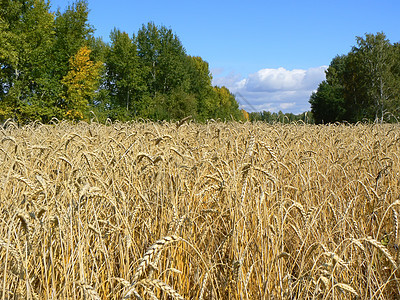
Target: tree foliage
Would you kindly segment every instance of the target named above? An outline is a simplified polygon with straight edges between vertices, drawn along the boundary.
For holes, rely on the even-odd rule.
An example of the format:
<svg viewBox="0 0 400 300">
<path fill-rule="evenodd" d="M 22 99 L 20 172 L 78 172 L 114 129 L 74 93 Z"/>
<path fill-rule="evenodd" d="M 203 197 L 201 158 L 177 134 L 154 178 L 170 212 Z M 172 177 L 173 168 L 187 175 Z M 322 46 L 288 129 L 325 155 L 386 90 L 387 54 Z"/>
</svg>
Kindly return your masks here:
<svg viewBox="0 0 400 300">
<path fill-rule="evenodd" d="M 125 119 L 137 116 L 140 104 L 140 94 L 147 89 L 141 76 L 142 71 L 139 62 L 139 58 L 137 54 L 137 48 L 135 38 L 130 38 L 128 34 L 119 30 L 115 29 L 111 32 L 110 37 L 112 42 L 111 46 L 107 49 L 105 58 L 106 64 L 106 89 L 108 90 L 110 98 L 109 101 L 110 107 L 114 114 L 111 118 Z"/>
<path fill-rule="evenodd" d="M 344 83 L 343 79 L 346 62 L 346 56 L 335 56 L 326 72 L 326 80 L 319 85 L 317 92 L 312 93 L 310 100 L 311 107 L 316 123 L 332 123 L 343 120 L 346 116 L 345 102 L 343 94 L 344 90 Z"/>
<path fill-rule="evenodd" d="M 399 48 L 397 44 L 392 45 L 383 32 L 375 34 L 367 34 L 363 37 L 357 37 L 357 43 L 347 55 L 338 56 L 333 59 L 326 73 L 326 80 L 319 85 L 318 89 L 310 98 L 311 108 L 317 123 L 343 121 L 355 122 L 364 120 L 381 121 L 379 122 L 397 120 L 400 115 L 399 107 L 400 83 L 400 71 Z"/>
<path fill-rule="evenodd" d="M 198 120 L 204 120 L 208 118 L 230 118 L 231 115 L 237 118 L 241 117 L 236 100 L 233 95 L 224 97 L 211 84 L 212 79 L 208 63 L 200 57 L 189 56 L 178 37 L 169 29 L 164 26 L 158 26 L 150 22 L 138 30 L 137 35 L 130 36 L 126 33 L 115 29 L 111 34 L 111 44 L 108 49 L 105 61 L 106 68 L 105 85 L 109 93 L 109 103 L 107 116 L 113 119 L 128 119 L 138 117 L 149 118 L 155 120 L 165 120 L 178 119 L 191 115 Z"/>
<path fill-rule="evenodd" d="M 157 26 L 151 22 L 145 24 L 132 36 L 115 28 L 110 35 L 111 44 L 105 44 L 102 39 L 93 37 L 94 28 L 88 22 L 89 11 L 87 1 L 79 0 L 67 6 L 64 11 L 58 10 L 54 13 L 50 11 L 50 2 L 42 0 L 3 0 L 0 9 L 0 119 L 13 118 L 23 122 L 36 119 L 47 122 L 53 118 L 86 119 L 90 110 L 95 111 L 103 121 L 106 118 L 125 120 L 134 118 L 167 119 L 179 119 L 189 115 L 199 120 L 210 118 L 243 118 L 235 98 L 225 87 L 213 87 L 211 83 L 212 79 L 208 63 L 200 57 L 186 55 L 186 51 L 177 35 L 170 29 L 164 26 Z"/>
<path fill-rule="evenodd" d="M 91 50 L 85 46 L 78 50 L 77 54 L 70 58 L 69 64 L 70 68 L 66 76 L 64 76 L 61 82 L 65 87 L 65 91 L 62 95 L 63 103 L 62 105 L 64 109 L 66 118 L 73 119 L 83 119 L 88 109 L 90 100 L 94 97 L 97 87 L 98 89 L 100 73 L 102 66 L 102 62 L 93 62 L 90 58 Z"/>
<path fill-rule="evenodd" d="M 0 66 L 1 70 L 0 81 L 1 85 L 0 90 L 0 114 L 2 118 L 11 117 L 19 120 L 28 119 L 35 119 L 41 114 L 47 115 L 52 109 L 48 107 L 47 102 L 51 103 L 53 99 L 50 92 L 52 81 L 51 75 L 48 71 L 51 64 L 51 53 L 54 31 L 54 23 L 53 16 L 49 11 L 49 6 L 43 1 L 38 0 L 22 1 L 14 1 L 8 0 L 2 2 L 2 6 L 0 10 Z"/>
<path fill-rule="evenodd" d="M 55 31 L 53 53 L 55 62 L 54 71 L 59 80 L 68 72 L 70 58 L 76 54 L 81 47 L 87 44 L 87 42 L 92 36 L 94 30 L 88 21 L 88 17 L 89 11 L 87 2 L 80 0 L 70 5 L 69 4 L 64 12 L 57 10 L 54 22 L 55 22 Z"/>
<path fill-rule="evenodd" d="M 238 118 L 241 114 L 239 110 L 239 106 L 236 100 L 234 95 L 224 86 L 220 87 L 216 86 L 215 85 L 214 90 L 217 96 L 217 102 L 215 106 L 214 107 L 214 111 L 213 113 L 215 118 L 227 119 L 234 118 Z"/>
</svg>

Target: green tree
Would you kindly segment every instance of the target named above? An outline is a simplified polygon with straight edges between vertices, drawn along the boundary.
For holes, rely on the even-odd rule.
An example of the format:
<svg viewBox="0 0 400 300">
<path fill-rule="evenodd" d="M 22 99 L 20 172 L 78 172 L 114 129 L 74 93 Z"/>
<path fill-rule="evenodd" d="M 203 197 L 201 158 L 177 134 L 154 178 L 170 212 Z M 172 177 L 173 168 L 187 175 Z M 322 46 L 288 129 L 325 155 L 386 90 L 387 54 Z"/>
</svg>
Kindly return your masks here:
<svg viewBox="0 0 400 300">
<path fill-rule="evenodd" d="M 215 108 L 218 102 L 218 98 L 212 86 L 212 75 L 209 69 L 209 64 L 200 57 L 198 56 L 187 56 L 190 64 L 189 72 L 190 84 L 190 93 L 195 95 L 197 104 L 197 116 L 200 120 L 204 120 L 211 116 L 215 112 Z"/>
<path fill-rule="evenodd" d="M 172 91 L 167 99 L 165 110 L 167 111 L 168 115 L 168 119 L 177 120 L 181 119 L 190 115 L 192 116 L 196 116 L 197 103 L 194 95 L 186 93 L 183 89 L 177 88 Z"/>
<path fill-rule="evenodd" d="M 360 67 L 361 62 L 358 56 L 351 52 L 346 56 L 345 70 L 342 74 L 343 84 L 343 94 L 345 105 L 345 111 L 346 109 L 344 120 L 351 122 L 356 122 L 362 120 L 369 119 L 373 119 L 373 113 L 371 113 L 371 109 L 372 105 L 371 100 L 367 93 L 368 88 L 367 84 L 364 79 L 364 75 L 361 71 L 362 67 Z"/>
<path fill-rule="evenodd" d="M 54 76 L 60 81 L 65 76 L 68 71 L 70 58 L 76 54 L 80 48 L 88 44 L 93 37 L 93 28 L 88 21 L 88 13 L 89 13 L 87 1 L 80 0 L 70 5 L 62 13 L 59 9 L 55 15 L 55 31 L 53 53 L 54 63 L 53 68 Z"/>
<path fill-rule="evenodd" d="M 342 86 L 338 85 L 330 85 L 327 81 L 323 81 L 319 86 L 316 92 L 312 93 L 310 98 L 311 110 L 314 116 L 316 124 L 323 123 L 333 123 L 339 121 L 343 121 L 346 112 L 345 109 L 345 105 L 343 95 L 343 90 Z"/>
<path fill-rule="evenodd" d="M 65 81 L 71 73 L 71 59 L 76 59 L 81 48 L 90 46 L 94 47 L 94 52 L 90 52 L 90 61 L 101 61 L 100 59 L 104 55 L 103 51 L 105 46 L 102 41 L 93 37 L 93 27 L 89 24 L 88 19 L 89 10 L 87 0 L 79 0 L 67 6 L 63 12 L 59 8 L 55 14 L 54 35 L 54 42 L 52 56 L 53 60 L 53 64 L 51 68 L 53 77 L 56 82 L 54 85 L 54 89 L 57 94 L 55 97 L 57 99 L 56 106 L 62 110 L 62 117 L 65 117 L 66 110 L 69 106 L 72 114 L 76 107 L 70 105 L 77 99 L 68 99 L 68 97 L 75 94 Z M 82 97 L 88 100 L 94 100 L 93 98 L 86 96 Z M 88 108 L 84 105 L 80 108 L 85 110 Z M 75 118 L 69 113 L 68 118 Z M 78 112 L 75 117 L 79 116 Z"/>
<path fill-rule="evenodd" d="M 150 103 L 148 112 L 146 116 L 154 120 L 178 120 L 188 116 L 196 116 L 197 103 L 194 95 L 187 93 L 181 89 L 177 88 L 167 95 L 159 93 L 152 99 L 148 102 Z"/>
<path fill-rule="evenodd" d="M 160 50 L 158 60 L 158 64 L 159 74 L 157 82 L 157 88 L 161 93 L 167 94 L 178 88 L 182 89 L 186 92 L 189 88 L 189 84 L 187 70 L 187 57 L 186 52 L 181 42 L 177 36 L 171 30 L 163 26 L 159 29 L 160 35 Z"/>
<path fill-rule="evenodd" d="M 163 26 L 157 27 L 154 23 L 150 22 L 145 26 L 144 24 L 137 34 L 137 42 L 138 54 L 144 74 L 143 77 L 148 86 L 147 91 L 151 97 L 155 97 L 157 93 L 168 94 L 176 88 L 183 88 L 186 93 L 189 87 L 187 68 L 187 58 L 186 53 L 178 37 L 171 30 Z"/>
<path fill-rule="evenodd" d="M 208 64 L 199 58 L 193 58 L 187 55 L 185 50 L 180 40 L 171 30 L 163 26 L 157 27 L 154 23 L 150 22 L 139 30 L 137 36 L 137 45 L 140 69 L 143 70 L 141 74 L 143 81 L 147 83 L 147 87 L 142 94 L 142 101 L 145 105 L 146 109 L 146 117 L 154 118 L 173 119 L 177 118 L 182 115 L 192 115 L 197 118 L 197 114 L 201 113 L 201 119 L 205 119 L 207 113 L 205 107 L 207 102 L 213 95 L 216 100 L 215 94 L 212 90 L 210 73 L 208 69 Z M 165 113 L 160 113 L 163 108 Z M 172 110 L 175 106 L 176 112 Z"/>
<path fill-rule="evenodd" d="M 51 87 L 52 79 L 49 70 L 52 61 L 50 56 L 54 33 L 53 29 L 54 17 L 49 11 L 49 4 L 42 0 L 20 1 L 8 1 L 2 1 L 0 12 L 0 38 L 2 42 L 0 46 L 1 87 L 0 102 L 0 112 L 3 118 L 12 117 L 20 120 L 41 118 L 45 115 L 49 116 L 54 114 L 53 107 L 48 102 L 51 98 Z"/>
<path fill-rule="evenodd" d="M 326 73 L 326 81 L 321 83 L 316 93 L 311 94 L 310 101 L 313 114 L 316 122 L 332 122 L 344 120 L 354 122 L 365 120 L 375 120 L 386 121 L 392 119 L 397 120 L 400 114 L 399 110 L 400 80 L 400 52 L 396 45 L 392 45 L 383 33 L 367 34 L 363 37 L 357 37 L 357 43 L 347 55 L 338 56 L 333 59 Z"/>
<path fill-rule="evenodd" d="M 79 1 L 68 7 L 64 14 L 59 11 L 55 15 L 50 12 L 49 2 L 42 0 L 19 1 L 3 0 L 0 10 L 0 58 L 1 70 L 0 81 L 1 85 L 0 92 L 0 118 L 12 117 L 22 121 L 28 120 L 39 119 L 45 122 L 50 120 L 53 116 L 62 117 L 62 106 L 65 100 L 59 98 L 63 85 L 61 81 L 67 74 L 69 65 L 69 59 L 86 43 L 92 31 L 87 21 L 88 10 L 86 1 Z"/>
<path fill-rule="evenodd" d="M 330 65 L 326 71 L 326 80 L 320 84 L 316 92 L 313 92 L 310 98 L 311 110 L 317 124 L 320 123 L 333 123 L 338 121 L 342 121 L 347 117 L 346 113 L 347 113 L 344 95 L 344 73 L 346 69 L 346 64 L 347 56 L 341 55 L 343 56 L 337 56 L 331 61 Z"/>
<path fill-rule="evenodd" d="M 367 105 L 369 109 L 366 115 L 367 118 L 373 118 L 382 122 L 387 113 L 395 114 L 399 101 L 399 78 L 397 73 L 393 72 L 395 66 L 398 62 L 395 55 L 395 49 L 383 32 L 375 34 L 366 34 L 365 37 L 357 37 L 357 46 L 354 46 L 351 52 L 356 63 L 358 76 L 358 93 L 367 97 Z"/>
<path fill-rule="evenodd" d="M 89 106 L 105 116 L 127 120 L 136 116 L 169 119 L 174 119 L 189 115 L 202 120 L 212 117 L 228 118 L 241 116 L 234 96 L 225 88 L 213 88 L 211 84 L 212 79 L 208 64 L 199 57 L 188 56 L 179 38 L 169 29 L 163 26 L 157 26 L 152 22 L 142 26 L 137 35 L 131 38 L 125 33 L 115 29 L 111 34 L 112 45 L 106 45 L 100 38 L 93 38 L 93 29 L 88 20 L 88 5 L 86 0 L 79 0 L 69 5 L 63 12 L 59 9 L 54 14 L 49 11 L 49 2 L 44 0 L 3 0 L 0 10 L 0 119 L 11 117 L 23 121 L 37 119 L 47 122 L 53 117 L 83 118 Z M 102 60 L 106 66 L 101 69 Z"/>
<path fill-rule="evenodd" d="M 115 29 L 110 33 L 111 45 L 106 53 L 106 86 L 109 92 L 111 109 L 114 113 L 115 117 L 128 119 L 139 114 L 141 110 L 140 102 L 142 95 L 146 88 L 142 75 L 141 67 L 137 53 L 137 48 L 134 36 L 132 40 L 127 33 Z"/>
<path fill-rule="evenodd" d="M 157 89 L 156 87 L 158 60 L 160 49 L 160 44 L 159 31 L 154 23 L 148 23 L 147 27 L 142 24 L 142 28 L 138 31 L 137 38 L 138 55 L 143 69 L 143 78 L 148 86 L 147 92 L 153 97 L 156 96 Z"/>
</svg>

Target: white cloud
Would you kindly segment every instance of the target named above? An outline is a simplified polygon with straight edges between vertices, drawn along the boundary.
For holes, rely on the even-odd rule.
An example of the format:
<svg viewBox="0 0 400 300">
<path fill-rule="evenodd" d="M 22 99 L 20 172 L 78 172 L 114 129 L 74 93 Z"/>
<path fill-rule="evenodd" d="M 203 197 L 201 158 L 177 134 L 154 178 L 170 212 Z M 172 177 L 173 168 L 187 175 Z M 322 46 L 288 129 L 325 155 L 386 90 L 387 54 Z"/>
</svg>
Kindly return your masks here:
<svg viewBox="0 0 400 300">
<path fill-rule="evenodd" d="M 249 75 L 246 81 L 246 88 L 248 91 L 259 92 L 289 91 L 294 91 L 314 89 L 316 85 L 320 82 L 321 78 L 325 78 L 325 73 L 326 67 L 322 66 L 317 68 L 311 68 L 306 70 L 302 69 L 287 70 L 281 67 L 277 69 L 262 69 L 253 74 Z"/>
<path fill-rule="evenodd" d="M 243 108 L 249 111 L 260 111 L 264 110 L 269 111 L 276 111 L 281 110 L 285 112 L 301 113 L 310 109 L 308 101 L 311 93 L 317 89 L 319 83 L 325 79 L 325 71 L 328 66 L 321 66 L 316 68 L 288 70 L 282 67 L 275 69 L 262 69 L 244 78 L 239 74 L 231 72 L 225 76 L 219 76 L 213 80 L 213 85 L 225 86 L 229 88 L 232 93 L 239 93 L 243 97 L 236 97 Z"/>
<path fill-rule="evenodd" d="M 314 68 L 309 68 L 306 73 L 304 80 L 304 87 L 310 90 L 316 90 L 318 86 L 321 81 L 325 80 L 325 72 L 328 67 L 329 66 L 322 66 Z"/>
<path fill-rule="evenodd" d="M 231 92 L 235 92 L 237 90 L 242 88 L 243 86 L 243 80 L 241 75 L 233 72 L 230 72 L 230 73 L 224 76 L 213 78 L 213 85 L 221 86 L 225 86 L 229 88 Z M 216 74 L 213 73 L 214 77 Z"/>
<path fill-rule="evenodd" d="M 280 106 L 282 109 L 287 109 L 295 106 L 296 104 L 296 102 L 292 102 L 290 103 L 284 102 L 286 103 L 281 103 Z"/>
<path fill-rule="evenodd" d="M 296 90 L 301 87 L 301 83 L 305 75 L 305 70 L 298 70 L 298 69 L 290 71 L 285 69 L 281 67 L 277 69 L 262 69 L 255 73 L 248 76 L 248 80 L 246 82 L 246 89 L 250 91 L 259 92 L 269 92 L 283 90 Z"/>
</svg>

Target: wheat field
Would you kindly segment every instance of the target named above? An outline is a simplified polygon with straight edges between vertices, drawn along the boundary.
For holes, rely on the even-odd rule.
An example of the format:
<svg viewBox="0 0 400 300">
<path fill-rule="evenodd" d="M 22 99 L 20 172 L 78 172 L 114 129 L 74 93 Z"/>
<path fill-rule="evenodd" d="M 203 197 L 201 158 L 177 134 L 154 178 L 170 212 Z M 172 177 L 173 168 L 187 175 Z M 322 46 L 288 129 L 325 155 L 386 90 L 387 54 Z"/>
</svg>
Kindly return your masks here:
<svg viewBox="0 0 400 300">
<path fill-rule="evenodd" d="M 400 126 L 367 124 L 318 126 L 302 124 L 227 123 L 210 121 L 206 124 L 198 124 L 186 119 L 176 123 L 135 122 L 98 124 L 58 122 L 48 125 L 34 123 L 20 127 L 8 120 L 0 129 L 0 203 L 1 215 L 0 238 L 0 299 L 357 299 L 399 299 L 399 247 L 400 175 Z"/>
</svg>

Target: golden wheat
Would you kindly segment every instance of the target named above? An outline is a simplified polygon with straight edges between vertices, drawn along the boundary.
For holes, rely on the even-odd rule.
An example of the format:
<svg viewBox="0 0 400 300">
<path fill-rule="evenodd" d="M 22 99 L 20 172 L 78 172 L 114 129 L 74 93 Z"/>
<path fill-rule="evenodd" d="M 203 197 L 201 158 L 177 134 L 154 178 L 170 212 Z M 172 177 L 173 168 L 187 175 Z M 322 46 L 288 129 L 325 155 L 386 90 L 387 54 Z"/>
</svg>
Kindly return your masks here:
<svg viewBox="0 0 400 300">
<path fill-rule="evenodd" d="M 194 123 L 189 117 L 175 123 L 135 122 L 124 123 L 107 121 L 106 125 L 82 122 L 75 124 L 54 119 L 49 126 L 36 123 L 20 126 L 8 119 L 0 128 L 0 208 L 2 216 L 0 230 L 0 299 L 121 299 L 125 298 L 152 299 L 348 299 L 355 297 L 362 299 L 397 299 L 400 295 L 400 261 L 398 207 L 400 203 L 400 126 L 396 124 L 369 124 L 317 126 L 304 124 L 224 123 L 212 120 L 205 124 Z"/>
</svg>

